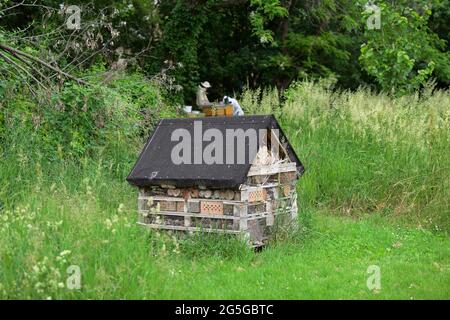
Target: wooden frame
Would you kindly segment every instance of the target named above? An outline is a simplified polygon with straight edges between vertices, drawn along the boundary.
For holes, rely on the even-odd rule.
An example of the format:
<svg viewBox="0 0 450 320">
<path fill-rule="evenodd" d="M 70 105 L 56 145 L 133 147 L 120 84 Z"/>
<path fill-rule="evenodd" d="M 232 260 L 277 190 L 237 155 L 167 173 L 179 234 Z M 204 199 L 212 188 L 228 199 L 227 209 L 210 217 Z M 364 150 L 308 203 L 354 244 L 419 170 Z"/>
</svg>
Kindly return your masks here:
<svg viewBox="0 0 450 320">
<path fill-rule="evenodd" d="M 220 233 L 240 235 L 252 246 L 261 246 L 270 238 L 270 230 L 275 227 L 277 216 L 284 215 L 293 220 L 297 220 L 297 197 L 295 185 L 296 179 L 280 179 L 280 174 L 288 173 L 296 177 L 296 164 L 288 162 L 279 164 L 262 166 L 251 166 L 248 175 L 250 183 L 250 178 L 258 175 L 273 177 L 270 181 L 256 185 L 244 183 L 236 190 L 223 190 L 219 193 L 213 191 L 193 193 L 195 197 L 167 196 L 162 191 L 152 195 L 152 191 L 140 192 L 138 198 L 138 210 L 141 218 L 138 223 L 151 229 L 158 229 L 171 231 Z M 212 194 L 229 194 L 231 191 L 236 194 L 234 200 L 225 199 L 225 197 L 213 199 Z M 155 203 L 165 203 L 170 205 L 160 206 L 159 210 L 155 210 Z M 168 194 L 178 195 L 191 193 L 169 191 Z M 204 198 L 206 193 L 209 198 Z"/>
</svg>

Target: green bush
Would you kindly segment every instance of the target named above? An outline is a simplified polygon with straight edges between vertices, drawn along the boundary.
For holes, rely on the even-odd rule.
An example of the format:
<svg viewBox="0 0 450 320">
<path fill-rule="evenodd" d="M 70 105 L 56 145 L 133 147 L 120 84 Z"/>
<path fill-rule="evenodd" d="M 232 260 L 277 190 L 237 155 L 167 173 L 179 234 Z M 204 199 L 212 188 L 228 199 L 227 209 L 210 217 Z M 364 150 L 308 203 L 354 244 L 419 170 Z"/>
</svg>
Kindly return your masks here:
<svg viewBox="0 0 450 320">
<path fill-rule="evenodd" d="M 99 85 L 85 86 L 70 82 L 65 84 L 59 91 L 54 93 L 48 103 L 44 105 L 39 105 L 28 97 L 15 96 L 1 109 L 2 137 L 5 146 L 11 146 L 24 140 L 30 140 L 32 148 L 46 154 L 49 158 L 68 157 L 78 159 L 84 156 L 92 156 L 100 150 L 108 149 L 118 145 L 116 141 L 124 141 L 123 145 L 133 142 L 137 142 L 150 131 L 152 127 L 160 117 L 176 116 L 176 109 L 172 107 L 165 107 L 161 101 L 159 88 L 138 75 L 118 79 L 112 83 L 108 87 Z"/>
</svg>

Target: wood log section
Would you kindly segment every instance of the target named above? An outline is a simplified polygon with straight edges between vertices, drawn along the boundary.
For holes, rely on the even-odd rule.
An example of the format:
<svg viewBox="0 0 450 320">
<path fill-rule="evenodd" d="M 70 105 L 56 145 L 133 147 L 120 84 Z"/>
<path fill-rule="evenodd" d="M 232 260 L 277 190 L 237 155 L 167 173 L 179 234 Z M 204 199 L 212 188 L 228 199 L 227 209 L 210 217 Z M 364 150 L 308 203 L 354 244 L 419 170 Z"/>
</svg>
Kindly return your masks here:
<svg viewBox="0 0 450 320">
<path fill-rule="evenodd" d="M 235 198 L 235 194 L 233 190 L 228 190 L 226 191 L 225 192 L 225 197 L 223 197 L 227 200 L 233 200 Z"/>
<path fill-rule="evenodd" d="M 208 199 L 212 197 L 212 191 L 210 190 L 204 190 L 202 191 L 203 197 Z"/>
<path fill-rule="evenodd" d="M 287 197 L 290 193 L 291 190 L 290 185 L 284 185 L 283 188 L 283 194 Z"/>
<path fill-rule="evenodd" d="M 181 195 L 181 191 L 182 190 L 178 189 L 174 188 L 176 189 L 169 189 L 168 188 L 167 193 L 169 196 L 178 197 Z"/>
<path fill-rule="evenodd" d="M 191 198 L 191 191 L 188 189 L 182 189 L 181 191 L 181 195 L 185 201 L 186 201 Z"/>
<path fill-rule="evenodd" d="M 190 194 L 192 198 L 198 198 L 199 196 L 199 190 L 197 189 L 191 189 Z"/>
</svg>

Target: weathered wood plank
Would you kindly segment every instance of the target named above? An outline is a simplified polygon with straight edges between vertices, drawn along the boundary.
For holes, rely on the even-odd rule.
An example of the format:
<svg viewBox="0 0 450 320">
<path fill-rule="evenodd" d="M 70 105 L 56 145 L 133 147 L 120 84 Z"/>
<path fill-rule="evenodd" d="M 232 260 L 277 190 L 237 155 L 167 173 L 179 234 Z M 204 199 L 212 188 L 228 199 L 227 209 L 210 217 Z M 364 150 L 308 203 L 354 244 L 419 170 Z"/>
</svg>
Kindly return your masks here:
<svg viewBox="0 0 450 320">
<path fill-rule="evenodd" d="M 150 215 L 162 215 L 173 216 L 196 217 L 201 218 L 222 219 L 236 219 L 238 218 L 233 216 L 227 215 L 214 215 L 204 214 L 185 212 L 167 211 L 151 212 L 144 210 L 139 211 L 142 213 L 146 213 Z"/>
<path fill-rule="evenodd" d="M 184 198 L 174 197 L 154 196 L 139 196 L 138 200 L 147 200 L 151 198 L 155 201 L 174 201 L 181 202 L 186 200 Z M 213 201 L 222 202 L 225 204 L 240 204 L 244 202 L 245 201 L 239 201 L 235 200 L 229 201 L 231 200 L 210 199 L 207 199 L 208 202 L 209 201 Z M 196 202 L 205 201 L 206 199 L 198 198 L 194 199 L 192 198 L 187 200 L 189 202 Z"/>
<path fill-rule="evenodd" d="M 271 175 L 283 172 L 291 172 L 296 171 L 296 164 L 294 163 L 288 162 L 290 163 L 285 163 L 269 165 L 257 166 L 253 166 L 251 167 L 247 176 L 269 175 Z"/>
<path fill-rule="evenodd" d="M 171 216 L 190 217 L 213 219 L 222 220 L 220 219 L 230 220 L 234 220 L 238 221 L 243 220 L 252 220 L 266 217 L 269 215 L 278 215 L 284 213 L 277 212 L 273 213 L 269 212 L 264 212 L 252 214 L 245 216 L 241 217 L 237 216 L 223 215 L 219 216 L 219 215 L 192 214 L 193 213 L 170 212 L 149 212 L 144 210 L 139 213 L 145 213 L 151 215 Z M 292 207 L 286 207 L 286 210 L 290 210 Z"/>
<path fill-rule="evenodd" d="M 138 224 L 151 229 L 158 229 L 171 230 L 188 231 L 207 232 L 218 233 L 239 234 L 240 234 L 240 231 L 234 230 L 219 229 L 205 228 L 192 227 L 180 226 L 165 225 L 153 224 L 149 224 L 138 222 Z"/>
<path fill-rule="evenodd" d="M 240 218 L 239 223 L 239 229 L 242 231 L 247 231 L 248 227 L 246 218 L 248 218 L 247 211 L 248 207 L 244 205 L 240 205 L 239 208 L 239 214 Z"/>
</svg>

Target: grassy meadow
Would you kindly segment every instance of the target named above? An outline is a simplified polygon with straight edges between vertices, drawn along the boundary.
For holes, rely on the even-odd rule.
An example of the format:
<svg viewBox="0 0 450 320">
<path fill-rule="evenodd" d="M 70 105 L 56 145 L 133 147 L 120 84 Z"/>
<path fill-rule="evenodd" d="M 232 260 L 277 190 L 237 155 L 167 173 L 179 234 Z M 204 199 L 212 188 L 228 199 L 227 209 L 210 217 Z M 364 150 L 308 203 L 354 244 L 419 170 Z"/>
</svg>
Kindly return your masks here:
<svg viewBox="0 0 450 320">
<path fill-rule="evenodd" d="M 3 156 L 0 162 L 0 299 L 183 299 L 450 299 L 450 92 L 428 89 L 416 94 L 397 98 L 363 89 L 353 92 L 333 92 L 327 83 L 298 82 L 288 89 L 281 107 L 275 91 L 245 91 L 240 100 L 246 113 L 275 113 L 306 169 L 298 184 L 300 229 L 296 232 L 279 234 L 267 248 L 260 252 L 252 252 L 236 239 L 223 236 L 203 235 L 180 238 L 136 226 L 136 191 L 125 180 L 144 142 L 143 138 L 128 140 L 121 135 L 120 127 L 111 131 L 113 144 L 97 149 L 95 155 L 79 157 L 50 156 L 35 145 L 32 129 L 11 128 L 10 138 L 3 147 Z M 81 272 L 81 289 L 67 289 L 67 267 L 77 265 Z M 366 283 L 370 274 L 366 271 L 370 265 L 380 266 L 381 289 L 369 290 Z"/>
</svg>

